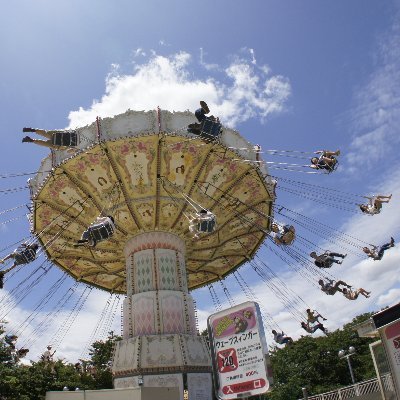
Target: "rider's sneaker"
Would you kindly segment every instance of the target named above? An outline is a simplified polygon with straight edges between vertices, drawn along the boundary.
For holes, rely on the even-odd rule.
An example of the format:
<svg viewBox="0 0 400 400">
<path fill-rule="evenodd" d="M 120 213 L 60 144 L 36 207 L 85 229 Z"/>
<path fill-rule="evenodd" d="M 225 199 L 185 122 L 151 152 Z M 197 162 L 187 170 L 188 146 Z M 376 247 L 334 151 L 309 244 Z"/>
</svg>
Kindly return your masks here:
<svg viewBox="0 0 400 400">
<path fill-rule="evenodd" d="M 201 108 L 202 108 L 205 114 L 208 114 L 210 111 L 208 106 L 205 101 L 200 101 Z"/>
</svg>

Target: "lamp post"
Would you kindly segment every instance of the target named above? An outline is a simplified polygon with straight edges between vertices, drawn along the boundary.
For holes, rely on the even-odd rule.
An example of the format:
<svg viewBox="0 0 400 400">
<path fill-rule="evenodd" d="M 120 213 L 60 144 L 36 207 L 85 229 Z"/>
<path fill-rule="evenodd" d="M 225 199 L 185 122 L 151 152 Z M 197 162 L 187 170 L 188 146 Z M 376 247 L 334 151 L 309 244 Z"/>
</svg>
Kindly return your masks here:
<svg viewBox="0 0 400 400">
<path fill-rule="evenodd" d="M 352 381 L 353 384 L 355 384 L 354 372 L 353 371 L 350 359 L 351 356 L 355 354 L 356 351 L 354 347 L 352 346 L 350 346 L 348 350 L 349 351 L 344 350 L 340 350 L 338 353 L 339 358 L 344 359 L 342 358 L 346 358 L 347 360 L 348 365 Z"/>
</svg>

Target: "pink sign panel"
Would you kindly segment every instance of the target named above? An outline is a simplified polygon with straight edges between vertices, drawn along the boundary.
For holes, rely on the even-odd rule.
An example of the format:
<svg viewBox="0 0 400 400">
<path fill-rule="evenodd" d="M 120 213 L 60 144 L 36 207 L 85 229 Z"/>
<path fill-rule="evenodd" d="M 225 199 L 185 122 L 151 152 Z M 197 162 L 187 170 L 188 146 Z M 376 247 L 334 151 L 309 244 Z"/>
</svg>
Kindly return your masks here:
<svg viewBox="0 0 400 400">
<path fill-rule="evenodd" d="M 231 313 L 220 318 L 216 319 L 212 322 L 213 331 L 216 338 L 220 338 L 244 332 L 255 327 L 256 325 L 256 320 L 254 307 L 247 307 L 240 310 Z"/>
<path fill-rule="evenodd" d="M 225 400 L 236 399 L 240 397 L 247 397 L 264 393 L 269 389 L 269 383 L 267 377 L 265 362 L 265 352 L 266 344 L 258 305 L 253 302 L 247 302 L 209 316 L 208 322 L 213 358 L 213 369 L 216 376 L 218 398 Z"/>
<path fill-rule="evenodd" d="M 400 394 L 400 320 L 398 320 L 383 329 L 383 333 L 382 338 L 384 341 L 388 356 L 391 366 L 392 373 L 392 377 L 397 390 L 398 394 Z"/>
</svg>

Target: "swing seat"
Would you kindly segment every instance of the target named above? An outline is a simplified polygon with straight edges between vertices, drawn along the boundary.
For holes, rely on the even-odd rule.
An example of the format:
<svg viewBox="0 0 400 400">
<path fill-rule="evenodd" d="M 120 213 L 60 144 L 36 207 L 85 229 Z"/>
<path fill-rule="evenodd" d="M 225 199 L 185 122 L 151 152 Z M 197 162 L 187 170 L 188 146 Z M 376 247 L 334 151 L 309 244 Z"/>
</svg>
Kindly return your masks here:
<svg viewBox="0 0 400 400">
<path fill-rule="evenodd" d="M 198 231 L 204 233 L 211 233 L 215 230 L 216 224 L 216 222 L 215 217 L 213 218 L 208 220 L 204 220 L 199 223 L 198 222 L 197 229 Z"/>
<path fill-rule="evenodd" d="M 200 136 L 206 140 L 216 140 L 220 136 L 222 129 L 221 124 L 209 118 L 206 118 L 202 121 L 200 129 Z"/>
<path fill-rule="evenodd" d="M 216 219 L 215 215 L 208 211 L 206 215 L 206 213 L 200 214 L 202 213 L 197 213 L 195 217 L 196 218 L 193 218 L 189 226 L 189 229 L 191 233 L 195 234 L 195 237 L 196 236 L 201 233 L 211 233 L 215 231 L 216 227 Z"/>
<path fill-rule="evenodd" d="M 329 174 L 335 171 L 338 167 L 339 162 L 338 161 L 336 158 L 334 158 L 335 162 L 331 165 L 326 165 L 326 168 L 320 168 L 322 169 L 324 173 Z"/>
<path fill-rule="evenodd" d="M 292 226 L 290 226 L 289 230 L 281 236 L 281 238 L 282 244 L 287 245 L 291 245 L 295 239 L 295 228 Z"/>
<path fill-rule="evenodd" d="M 35 260 L 36 256 L 36 252 L 34 249 L 28 248 L 24 248 L 24 249 L 17 253 L 14 259 L 17 265 L 22 264 L 27 264 Z"/>
<path fill-rule="evenodd" d="M 115 229 L 113 224 L 109 222 L 102 222 L 104 223 L 95 224 L 89 227 L 89 234 L 94 243 L 109 239 L 113 234 Z"/>
<path fill-rule="evenodd" d="M 274 239 L 275 243 L 279 245 L 290 245 L 294 242 L 295 238 L 295 235 L 293 231 L 282 236 L 276 236 Z"/>
<path fill-rule="evenodd" d="M 330 169 L 325 169 L 325 173 L 329 174 L 336 170 L 338 168 L 338 164 L 339 164 L 337 160 L 336 161 L 333 165 L 328 168 Z"/>
<path fill-rule="evenodd" d="M 78 143 L 76 131 L 58 131 L 54 133 L 53 134 L 53 139 L 52 137 L 53 144 L 57 146 L 70 147 L 76 147 Z"/>
<path fill-rule="evenodd" d="M 279 245 L 291 245 L 295 239 L 295 230 L 294 226 L 290 225 L 285 225 L 283 226 L 273 222 L 272 227 L 272 231 L 276 233 L 275 237 L 274 238 L 275 243 Z"/>
</svg>

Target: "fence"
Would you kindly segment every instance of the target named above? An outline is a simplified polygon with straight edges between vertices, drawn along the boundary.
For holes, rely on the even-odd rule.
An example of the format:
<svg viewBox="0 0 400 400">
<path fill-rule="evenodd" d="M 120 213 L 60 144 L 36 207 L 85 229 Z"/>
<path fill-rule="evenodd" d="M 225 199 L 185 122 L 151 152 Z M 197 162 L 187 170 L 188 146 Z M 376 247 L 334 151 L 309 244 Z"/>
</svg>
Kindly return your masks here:
<svg viewBox="0 0 400 400">
<path fill-rule="evenodd" d="M 308 397 L 308 400 L 345 400 L 355 398 L 355 397 L 367 395 L 371 393 L 379 392 L 380 390 L 378 380 L 377 378 L 365 381 L 333 391 Z M 385 392 L 394 392 L 394 388 L 392 378 L 390 374 L 386 374 L 381 377 L 383 388 Z"/>
</svg>

